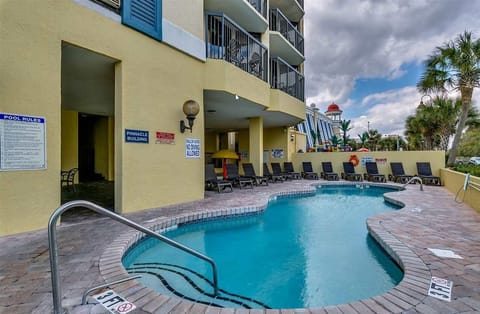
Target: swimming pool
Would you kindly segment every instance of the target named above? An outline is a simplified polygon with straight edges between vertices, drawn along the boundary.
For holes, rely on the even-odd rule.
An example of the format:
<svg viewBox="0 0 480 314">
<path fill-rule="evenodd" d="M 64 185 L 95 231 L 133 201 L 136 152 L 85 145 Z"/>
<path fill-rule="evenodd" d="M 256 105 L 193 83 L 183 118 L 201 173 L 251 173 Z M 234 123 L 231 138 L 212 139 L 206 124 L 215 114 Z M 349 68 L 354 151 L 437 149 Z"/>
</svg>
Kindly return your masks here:
<svg viewBox="0 0 480 314">
<path fill-rule="evenodd" d="M 367 233 L 365 222 L 366 218 L 380 212 L 398 209 L 384 202 L 382 194 L 392 190 L 381 188 L 366 188 L 360 184 L 361 188 L 350 186 L 326 186 L 318 189 L 315 196 L 280 198 L 270 203 L 266 211 L 261 214 L 191 224 L 166 232 L 168 237 L 202 252 L 216 261 L 219 273 L 220 298 L 211 298 L 212 287 L 207 281 L 211 276 L 209 265 L 153 239 L 142 241 L 125 255 L 123 262 L 130 273 L 141 273 L 144 284 L 166 295 L 185 298 L 194 301 L 228 307 L 269 308 L 287 308 L 316 307 L 344 303 L 380 294 L 394 287 L 402 279 L 403 273 Z"/>
</svg>

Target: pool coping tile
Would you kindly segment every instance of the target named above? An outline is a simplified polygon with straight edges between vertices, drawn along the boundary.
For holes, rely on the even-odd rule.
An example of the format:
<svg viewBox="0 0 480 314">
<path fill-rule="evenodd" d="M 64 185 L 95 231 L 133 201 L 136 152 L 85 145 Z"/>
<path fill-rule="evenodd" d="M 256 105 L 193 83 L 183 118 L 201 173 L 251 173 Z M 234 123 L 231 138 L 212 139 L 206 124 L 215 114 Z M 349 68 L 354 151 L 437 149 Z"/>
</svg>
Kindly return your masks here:
<svg viewBox="0 0 480 314">
<path fill-rule="evenodd" d="M 266 314 L 295 313 L 370 313 L 465 312 L 480 310 L 480 289 L 475 288 L 480 281 L 480 247 L 478 243 L 480 231 L 480 214 L 464 204 L 456 203 L 452 194 L 442 187 L 424 186 L 424 192 L 420 191 L 418 185 L 408 185 L 405 190 L 385 193 L 384 198 L 388 201 L 405 207 L 393 212 L 382 213 L 368 218 L 366 222 L 368 232 L 404 271 L 404 277 L 396 287 L 380 295 L 350 303 L 320 308 L 300 309 L 259 310 L 223 309 L 168 297 L 142 285 L 137 279 L 115 286 L 115 291 L 138 304 L 138 313 L 262 313 Z M 318 186 L 329 185 L 362 185 L 401 188 L 400 184 L 339 181 L 335 182 L 302 180 L 295 181 L 255 188 L 246 192 L 242 190 L 222 195 L 207 192 L 204 200 L 158 208 L 124 215 L 155 231 L 161 231 L 194 221 L 245 215 L 253 215 L 266 209 L 269 202 L 278 198 L 314 194 Z M 129 248 L 144 237 L 140 232 L 112 226 L 111 222 L 101 217 L 93 220 L 58 227 L 63 239 L 60 246 L 64 248 L 78 245 L 83 255 L 70 250 L 62 258 L 62 272 L 65 282 L 75 282 L 75 278 L 80 278 L 78 260 L 91 265 L 80 268 L 91 270 L 97 284 L 130 276 L 121 264 L 121 258 Z M 40 307 L 44 311 L 52 303 L 48 287 L 27 287 L 32 274 L 23 274 L 22 269 L 7 274 L 6 270 L 14 270 L 20 266 L 19 262 L 29 256 L 27 262 L 36 265 L 31 271 L 33 275 L 44 279 L 49 272 L 48 260 L 44 255 L 17 253 L 16 246 L 7 241 L 16 241 L 32 252 L 45 252 L 45 234 L 41 231 L 0 238 L 0 243 L 4 249 L 0 256 L 0 280 L 10 283 L 6 293 L 14 297 L 16 292 L 26 288 L 36 292 L 37 306 L 27 303 L 21 304 L 12 299 L 8 308 L 0 303 L 0 312 L 15 308 L 39 314 Z M 441 276 L 454 282 L 452 302 L 448 303 L 427 296 L 431 276 Z M 452 260 L 436 257 L 426 248 L 429 248 L 455 248 L 464 260 Z M 94 303 L 83 306 L 69 306 L 70 313 L 98 313 L 99 309 Z M 95 245 L 83 238 L 82 234 L 108 235 L 100 245 Z M 84 289 L 87 282 L 81 284 L 63 290 L 65 295 Z M 75 304 L 72 297 L 66 304 Z"/>
</svg>

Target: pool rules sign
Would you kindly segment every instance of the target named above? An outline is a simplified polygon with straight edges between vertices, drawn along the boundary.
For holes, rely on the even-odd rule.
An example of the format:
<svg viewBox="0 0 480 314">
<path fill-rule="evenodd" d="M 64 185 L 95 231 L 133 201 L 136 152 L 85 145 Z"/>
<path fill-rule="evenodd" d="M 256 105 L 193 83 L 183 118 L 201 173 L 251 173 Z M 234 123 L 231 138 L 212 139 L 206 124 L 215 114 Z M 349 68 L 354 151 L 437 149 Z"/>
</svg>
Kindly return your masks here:
<svg viewBox="0 0 480 314">
<path fill-rule="evenodd" d="M 452 287 L 453 283 L 449 280 L 436 277 L 431 277 L 431 280 L 428 292 L 428 295 L 438 299 L 450 302 L 451 300 Z"/>
<path fill-rule="evenodd" d="M 41 117 L 13 114 L 0 112 L 0 171 L 13 170 L 39 170 L 46 169 L 46 117 Z"/>
<path fill-rule="evenodd" d="M 109 290 L 99 294 L 93 296 L 97 301 L 111 313 L 116 314 L 128 313 L 135 309 L 136 307 L 134 304 L 128 301 L 124 298 L 120 296 L 113 290 Z"/>
</svg>

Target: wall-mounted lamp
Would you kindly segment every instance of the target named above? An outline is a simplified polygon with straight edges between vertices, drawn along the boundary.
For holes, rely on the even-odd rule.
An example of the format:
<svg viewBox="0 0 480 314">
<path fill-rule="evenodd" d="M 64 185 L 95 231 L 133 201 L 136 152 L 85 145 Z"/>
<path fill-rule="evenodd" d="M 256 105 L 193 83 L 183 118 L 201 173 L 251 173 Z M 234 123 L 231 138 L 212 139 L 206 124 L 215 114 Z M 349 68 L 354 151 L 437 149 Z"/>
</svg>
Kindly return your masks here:
<svg viewBox="0 0 480 314">
<path fill-rule="evenodd" d="M 290 135 L 290 141 L 292 141 L 292 143 L 295 139 L 295 135 L 296 134 L 292 133 Z"/>
<path fill-rule="evenodd" d="M 188 121 L 188 127 L 186 126 L 184 121 L 180 119 L 180 129 L 181 133 L 184 133 L 186 129 L 188 129 L 192 132 L 193 125 L 197 114 L 198 114 L 200 110 L 200 106 L 199 105 L 196 101 L 192 100 L 187 100 L 183 105 L 183 111 Z"/>
</svg>

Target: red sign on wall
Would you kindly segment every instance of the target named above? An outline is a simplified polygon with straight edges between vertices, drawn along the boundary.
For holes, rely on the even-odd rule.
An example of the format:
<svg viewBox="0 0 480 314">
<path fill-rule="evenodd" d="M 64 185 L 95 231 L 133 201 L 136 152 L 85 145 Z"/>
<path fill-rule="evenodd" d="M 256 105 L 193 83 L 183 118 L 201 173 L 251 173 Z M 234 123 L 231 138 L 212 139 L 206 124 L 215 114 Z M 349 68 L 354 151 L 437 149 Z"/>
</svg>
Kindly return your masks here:
<svg viewBox="0 0 480 314">
<path fill-rule="evenodd" d="M 160 132 L 156 132 L 156 144 L 175 144 L 175 134 L 173 133 Z"/>
</svg>

